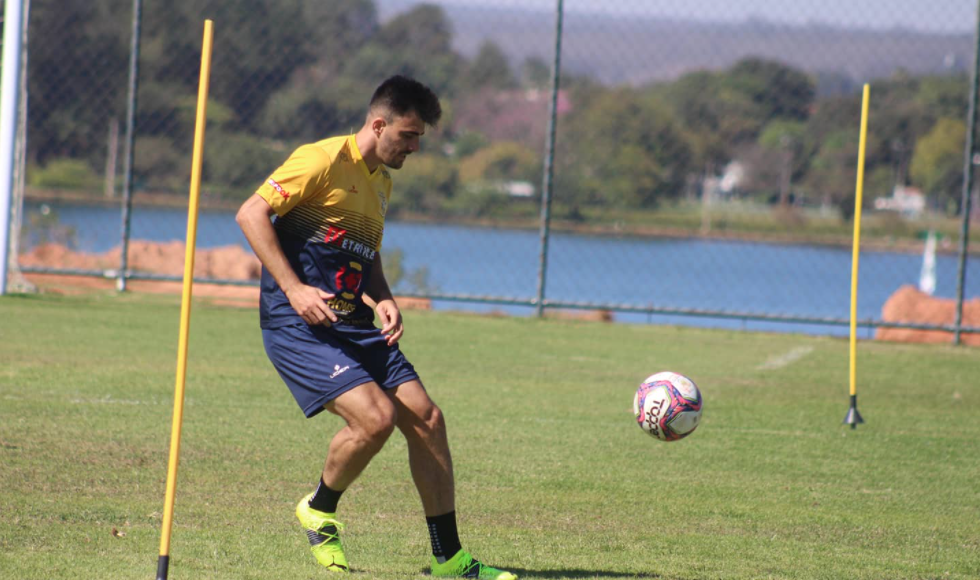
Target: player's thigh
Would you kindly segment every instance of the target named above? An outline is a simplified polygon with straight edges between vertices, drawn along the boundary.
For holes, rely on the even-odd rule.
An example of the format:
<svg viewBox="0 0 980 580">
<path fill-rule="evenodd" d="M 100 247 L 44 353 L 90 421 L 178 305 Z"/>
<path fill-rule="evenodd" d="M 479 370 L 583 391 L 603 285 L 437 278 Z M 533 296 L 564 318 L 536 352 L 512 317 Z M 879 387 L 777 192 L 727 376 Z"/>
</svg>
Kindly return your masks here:
<svg viewBox="0 0 980 580">
<path fill-rule="evenodd" d="M 344 392 L 334 399 L 328 402 L 324 406 L 328 411 L 342 417 L 351 428 L 372 432 L 390 431 L 394 427 L 397 416 L 396 405 L 374 381 L 368 381 Z"/>
<path fill-rule="evenodd" d="M 385 392 L 391 399 L 398 415 L 398 423 L 400 428 L 421 423 L 427 424 L 433 427 L 441 427 L 443 421 L 441 411 L 428 394 L 421 382 L 417 379 L 413 379 Z"/>
</svg>

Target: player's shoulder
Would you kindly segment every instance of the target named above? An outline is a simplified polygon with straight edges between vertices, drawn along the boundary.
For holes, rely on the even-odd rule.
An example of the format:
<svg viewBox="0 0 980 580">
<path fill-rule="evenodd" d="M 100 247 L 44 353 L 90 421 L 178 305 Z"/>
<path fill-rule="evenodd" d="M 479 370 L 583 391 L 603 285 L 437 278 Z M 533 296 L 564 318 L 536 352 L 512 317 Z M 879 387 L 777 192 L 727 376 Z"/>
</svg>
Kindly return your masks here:
<svg viewBox="0 0 980 580">
<path fill-rule="evenodd" d="M 353 157 L 350 146 L 350 136 L 339 136 L 329 138 L 307 145 L 316 150 L 316 155 L 322 156 L 328 160 L 331 164 L 352 162 Z M 310 154 L 314 154 L 312 149 Z"/>
<path fill-rule="evenodd" d="M 315 169 L 327 169 L 339 162 L 343 162 L 345 156 L 349 159 L 349 152 L 345 153 L 346 149 L 347 137 L 333 137 L 312 143 L 305 144 L 297 148 L 291 156 L 292 159 Z"/>
</svg>

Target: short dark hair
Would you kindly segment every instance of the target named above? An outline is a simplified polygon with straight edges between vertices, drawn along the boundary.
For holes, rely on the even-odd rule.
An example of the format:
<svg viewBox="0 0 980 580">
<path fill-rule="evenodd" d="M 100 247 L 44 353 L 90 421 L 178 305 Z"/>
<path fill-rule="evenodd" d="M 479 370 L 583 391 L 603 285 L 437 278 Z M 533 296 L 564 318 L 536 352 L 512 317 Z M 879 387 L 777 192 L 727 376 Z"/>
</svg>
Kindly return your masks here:
<svg viewBox="0 0 980 580">
<path fill-rule="evenodd" d="M 403 116 L 413 112 L 417 113 L 422 121 L 430 126 L 435 126 L 441 118 L 442 110 L 438 98 L 431 89 L 416 80 L 400 75 L 395 75 L 384 81 L 375 91 L 370 102 L 369 110 L 374 111 L 381 109 L 396 116 Z"/>
</svg>

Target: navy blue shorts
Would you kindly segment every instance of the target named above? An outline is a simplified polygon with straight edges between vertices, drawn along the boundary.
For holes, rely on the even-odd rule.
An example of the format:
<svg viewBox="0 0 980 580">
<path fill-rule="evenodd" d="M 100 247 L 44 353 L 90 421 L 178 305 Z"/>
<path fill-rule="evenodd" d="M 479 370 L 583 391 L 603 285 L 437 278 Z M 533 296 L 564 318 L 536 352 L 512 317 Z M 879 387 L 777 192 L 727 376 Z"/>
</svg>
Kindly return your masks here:
<svg viewBox="0 0 980 580">
<path fill-rule="evenodd" d="M 262 330 L 264 345 L 269 358 L 307 417 L 312 417 L 323 410 L 326 403 L 359 385 L 373 381 L 383 389 L 391 389 L 411 380 L 419 378 L 413 366 L 396 345 L 388 346 L 384 335 L 375 327 L 361 329 L 346 327 L 330 328 L 300 324 Z"/>
</svg>

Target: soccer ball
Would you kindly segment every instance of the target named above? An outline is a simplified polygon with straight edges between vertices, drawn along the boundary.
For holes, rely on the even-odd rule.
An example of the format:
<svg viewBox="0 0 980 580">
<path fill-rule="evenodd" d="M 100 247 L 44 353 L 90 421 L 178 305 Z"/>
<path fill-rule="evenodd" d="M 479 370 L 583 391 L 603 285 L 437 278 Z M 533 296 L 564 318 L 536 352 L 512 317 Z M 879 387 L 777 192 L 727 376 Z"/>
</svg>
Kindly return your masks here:
<svg viewBox="0 0 980 580">
<path fill-rule="evenodd" d="M 636 391 L 633 408 L 636 421 L 640 428 L 661 441 L 675 441 L 690 435 L 697 427 L 700 421 L 703 405 L 701 393 L 693 381 L 682 375 L 671 372 L 659 372 L 645 379 Z"/>
</svg>

